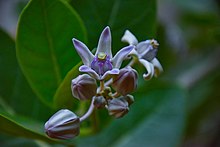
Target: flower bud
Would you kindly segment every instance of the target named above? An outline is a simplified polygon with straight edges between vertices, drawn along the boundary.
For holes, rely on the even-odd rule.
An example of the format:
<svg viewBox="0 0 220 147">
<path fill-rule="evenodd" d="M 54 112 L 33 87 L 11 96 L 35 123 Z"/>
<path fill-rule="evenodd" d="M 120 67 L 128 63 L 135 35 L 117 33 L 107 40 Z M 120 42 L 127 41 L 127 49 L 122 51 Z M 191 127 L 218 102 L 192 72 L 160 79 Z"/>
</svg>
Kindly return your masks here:
<svg viewBox="0 0 220 147">
<path fill-rule="evenodd" d="M 84 75 L 80 75 L 76 78 L 72 80 L 71 88 L 72 90 L 72 95 L 76 98 L 80 100 L 86 100 L 91 99 L 95 94 L 96 96 L 97 85 L 96 80 L 88 75 L 86 74 L 82 74 Z"/>
<path fill-rule="evenodd" d="M 125 101 L 127 101 L 129 106 L 134 103 L 134 97 L 131 95 L 125 95 L 127 96 L 122 96 L 118 98 Z"/>
<path fill-rule="evenodd" d="M 114 118 L 119 118 L 124 116 L 124 115 L 128 113 L 129 110 L 128 103 L 129 102 L 116 98 L 113 99 L 108 101 L 108 107 L 109 115 L 116 117 Z"/>
<path fill-rule="evenodd" d="M 138 76 L 137 71 L 130 67 L 128 67 L 126 68 L 121 69 L 119 75 L 115 76 L 113 79 L 113 81 L 112 86 L 114 90 L 123 95 L 126 95 L 132 92 L 136 89 L 137 85 L 137 80 Z"/>
<path fill-rule="evenodd" d="M 97 96 L 96 98 L 95 96 L 94 102 L 95 103 L 93 103 L 96 108 L 101 109 L 99 108 L 104 108 L 107 103 L 104 97 L 102 96 Z"/>
<path fill-rule="evenodd" d="M 60 110 L 51 117 L 45 124 L 45 131 L 48 136 L 52 138 L 59 139 L 70 139 L 78 135 L 79 133 L 80 121 L 78 117 L 72 112 L 66 109 L 61 109 L 63 110 Z"/>
</svg>

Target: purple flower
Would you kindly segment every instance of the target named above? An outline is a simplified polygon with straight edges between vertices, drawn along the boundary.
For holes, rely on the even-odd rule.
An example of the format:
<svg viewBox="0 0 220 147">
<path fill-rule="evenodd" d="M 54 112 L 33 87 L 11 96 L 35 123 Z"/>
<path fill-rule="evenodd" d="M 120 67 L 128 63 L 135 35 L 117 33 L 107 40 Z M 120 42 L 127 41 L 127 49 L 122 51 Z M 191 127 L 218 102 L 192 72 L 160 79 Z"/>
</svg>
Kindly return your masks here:
<svg viewBox="0 0 220 147">
<path fill-rule="evenodd" d="M 76 98 L 80 100 L 86 100 L 90 99 L 94 96 L 96 95 L 97 87 L 97 85 L 96 80 L 87 74 L 82 74 L 84 75 L 79 75 L 77 78 L 73 79 L 71 85 L 72 95 Z"/>
<path fill-rule="evenodd" d="M 60 110 L 51 117 L 45 124 L 45 131 L 48 136 L 52 138 L 61 139 L 70 139 L 78 135 L 79 133 L 80 121 L 78 117 L 72 112 L 66 109 L 61 109 L 63 110 Z"/>
<path fill-rule="evenodd" d="M 112 85 L 113 89 L 124 96 L 134 91 L 137 87 L 137 81 L 138 75 L 135 69 L 134 69 L 130 67 L 126 67 L 126 68 L 121 69 L 119 74 L 117 76 L 113 77 L 113 81 Z"/>
<path fill-rule="evenodd" d="M 138 43 L 138 41 L 136 38 L 130 31 L 126 30 L 124 35 L 121 40 L 130 44 L 130 45 L 134 45 L 135 47 L 130 53 L 130 55 L 132 55 L 138 58 L 138 60 L 146 69 L 147 71 L 148 72 L 143 74 L 144 79 L 147 80 L 151 79 L 153 76 L 157 77 L 163 70 L 163 69 L 160 63 L 157 59 L 156 57 L 158 49 L 159 43 L 155 40 L 154 39 L 148 40 L 143 41 Z"/>
<path fill-rule="evenodd" d="M 128 113 L 129 109 L 128 102 L 122 99 L 116 98 L 114 98 L 108 101 L 108 105 L 107 110 L 108 108 L 109 115 L 114 116 L 116 118 L 120 118 L 124 116 L 124 115 Z"/>
<path fill-rule="evenodd" d="M 123 61 L 134 47 L 134 46 L 131 45 L 123 48 L 113 57 L 112 58 L 111 43 L 111 35 L 110 28 L 106 27 L 101 34 L 98 44 L 96 53 L 93 55 L 85 44 L 78 40 L 74 38 L 72 39 L 75 48 L 77 52 L 81 58 L 84 65 L 82 65 L 79 69 L 79 71 L 88 73 L 89 74 L 93 77 L 98 80 L 104 80 L 107 76 L 111 75 L 115 75 L 119 74 L 119 69 Z"/>
</svg>

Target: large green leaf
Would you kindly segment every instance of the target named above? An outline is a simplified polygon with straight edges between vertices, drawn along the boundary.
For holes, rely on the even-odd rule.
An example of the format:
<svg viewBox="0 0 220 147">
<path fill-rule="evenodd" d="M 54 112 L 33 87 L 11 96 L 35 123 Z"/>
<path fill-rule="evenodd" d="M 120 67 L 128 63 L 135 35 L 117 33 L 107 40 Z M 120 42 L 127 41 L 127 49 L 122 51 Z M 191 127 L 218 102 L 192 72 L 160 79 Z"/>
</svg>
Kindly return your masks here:
<svg viewBox="0 0 220 147">
<path fill-rule="evenodd" d="M 18 69 L 17 64 L 15 52 L 15 44 L 11 37 L 8 36 L 5 32 L 0 29 L 0 43 L 1 47 L 0 52 L 0 73 L 0 82 L 1 80 L 0 89 L 0 93 L 1 97 L 11 97 L 12 91 L 16 80 L 17 70 Z"/>
<path fill-rule="evenodd" d="M 71 40 L 74 37 L 78 38 L 81 40 L 86 41 L 85 29 L 84 28 L 82 22 L 79 17 L 76 13 L 67 3 L 57 0 L 31 0 L 25 8 L 22 13 L 19 20 L 18 27 L 16 44 L 17 52 L 17 56 L 21 67 L 27 79 L 37 96 L 43 100 L 47 104 L 51 106 L 53 101 L 53 96 L 56 90 L 66 74 L 75 64 L 79 62 L 79 57 L 74 55 L 76 54 L 73 48 Z"/>
<path fill-rule="evenodd" d="M 113 38 L 113 48 L 114 52 L 118 50 L 123 45 L 120 41 L 125 29 L 129 29 L 136 35 L 138 39 L 145 40 L 149 37 L 155 37 L 156 25 L 156 0 L 144 0 L 146 1 L 140 0 L 111 0 L 107 1 L 99 0 L 86 0 L 80 1 L 72 1 L 72 4 L 84 21 L 88 31 L 89 43 L 89 48 L 93 48 L 97 46 L 98 39 L 101 32 L 103 28 L 107 25 L 111 27 L 112 34 Z"/>
<path fill-rule="evenodd" d="M 54 104 L 56 108 L 69 108 L 69 109 L 73 108 L 73 105 L 76 109 L 77 104 L 78 106 L 79 101 L 75 99 L 72 95 L 71 88 L 71 80 L 75 78 L 79 75 L 79 71 L 78 69 L 81 64 L 82 64 L 81 62 L 75 66 L 69 71 L 64 79 L 57 90 L 54 96 Z M 74 110 L 76 110 L 75 108 Z"/>
<path fill-rule="evenodd" d="M 86 146 L 90 143 L 90 146 L 121 146 L 131 147 L 136 146 L 143 147 L 147 146 L 151 147 L 173 147 L 177 146 L 180 141 L 182 137 L 184 126 L 185 116 L 185 102 L 186 96 L 185 91 L 180 88 L 176 87 L 169 87 L 153 89 L 149 92 L 145 91 L 149 89 L 146 87 L 140 91 L 135 94 L 135 103 L 131 107 L 130 111 L 127 116 L 121 119 L 115 120 L 105 129 L 101 131 L 98 135 L 92 137 L 82 138 L 78 140 L 79 146 Z"/>
<path fill-rule="evenodd" d="M 58 140 L 53 140 L 45 136 L 41 131 L 39 132 L 33 129 L 34 127 L 37 128 L 36 125 L 40 128 L 42 128 L 38 126 L 38 125 L 27 119 L 26 121 L 28 121 L 25 123 L 29 125 L 29 127 L 16 122 L 9 117 L 4 115 L 0 112 L 0 129 L 1 133 L 5 133 L 17 136 L 28 138 L 44 141 L 49 143 L 58 144 L 66 144 L 68 143 L 57 141 Z"/>
<path fill-rule="evenodd" d="M 1 63 L 0 70 L 1 70 L 0 75 L 0 80 L 2 83 L 0 86 L 0 105 L 3 109 L 9 113 L 14 113 L 31 117 L 38 119 L 44 120 L 48 118 L 49 115 L 51 115 L 49 108 L 42 104 L 36 97 L 32 90 L 28 84 L 19 67 L 16 58 L 16 53 L 14 40 L 8 36 L 5 32 L 0 29 L 0 43 L 1 47 L 0 54 L 0 65 Z"/>
</svg>

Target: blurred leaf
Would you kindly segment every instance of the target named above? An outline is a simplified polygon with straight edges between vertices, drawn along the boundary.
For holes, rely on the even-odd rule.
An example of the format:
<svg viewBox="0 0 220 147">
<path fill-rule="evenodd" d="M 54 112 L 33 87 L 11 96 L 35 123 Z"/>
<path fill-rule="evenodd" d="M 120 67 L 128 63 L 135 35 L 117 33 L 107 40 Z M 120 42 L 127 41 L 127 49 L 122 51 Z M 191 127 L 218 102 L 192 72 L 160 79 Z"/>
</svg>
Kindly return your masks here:
<svg viewBox="0 0 220 147">
<path fill-rule="evenodd" d="M 8 147 L 19 147 L 23 146 L 28 147 L 40 147 L 36 144 L 35 140 L 25 139 L 27 138 L 16 137 L 9 135 L 1 134 L 0 132 L 0 138 L 1 146 Z"/>
<path fill-rule="evenodd" d="M 51 115 L 50 111 L 48 111 L 49 108 L 42 104 L 36 97 L 32 90 L 28 84 L 21 71 L 16 60 L 15 48 L 15 44 L 13 40 L 4 32 L 0 29 L 0 42 L 1 46 L 0 55 L 0 65 L 1 63 L 0 70 L 1 70 L 0 75 L 0 80 L 2 83 L 0 86 L 0 107 L 1 107 L 7 112 L 11 114 L 17 113 L 18 114 L 22 115 L 29 116 L 36 119 L 44 120 L 48 118 L 48 115 Z"/>
<path fill-rule="evenodd" d="M 87 146 L 88 144 L 91 146 L 120 146 L 120 147 L 124 146 L 128 147 L 137 146 L 162 147 L 174 147 L 178 145 L 182 137 L 184 127 L 185 115 L 185 104 L 186 94 L 184 90 L 180 88 L 172 86 L 166 87 L 166 89 L 163 85 L 163 88 L 158 88 L 146 93 L 147 86 L 143 88 L 143 89 L 136 93 L 135 98 L 135 103 L 131 107 L 131 109 L 127 116 L 123 118 L 114 120 L 109 126 L 97 135 L 95 136 L 85 138 L 77 139 L 79 146 Z"/>
<path fill-rule="evenodd" d="M 127 1 L 119 0 L 112 0 L 108 1 L 98 0 L 87 0 L 79 1 L 75 0 L 71 2 L 74 8 L 75 8 L 82 18 L 85 23 L 87 30 L 88 30 L 89 44 L 90 49 L 96 47 L 98 42 L 99 37 L 102 30 L 107 25 L 111 27 L 113 42 L 112 40 L 113 46 L 112 48 L 114 52 L 118 51 L 124 44 L 120 41 L 123 34 L 126 29 L 130 30 L 141 40 L 147 39 L 149 37 L 155 37 L 156 25 L 156 0 L 149 0 L 145 1 L 141 0 L 125 0 Z"/>
<path fill-rule="evenodd" d="M 17 38 L 16 44 L 17 50 L 17 55 L 21 68 L 29 82 L 34 91 L 40 99 L 50 106 L 52 106 L 53 100 L 53 96 L 56 90 L 66 74 L 75 64 L 79 62 L 79 57 L 75 55 L 74 49 L 71 40 L 74 36 L 84 41 L 86 40 L 85 30 L 83 26 L 82 22 L 77 14 L 68 4 L 58 0 L 31 0 L 25 8 L 20 17 L 18 25 Z"/>
<path fill-rule="evenodd" d="M 18 136 L 29 138 L 41 140 L 49 143 L 58 144 L 62 143 L 63 142 L 61 142 L 54 140 L 51 139 L 47 137 L 41 133 L 35 131 L 16 122 L 8 117 L 7 117 L 0 113 L 0 129 L 1 133 L 5 133 L 13 135 Z M 32 123 L 28 120 L 25 120 L 30 123 L 29 126 Z M 63 144 L 67 144 L 65 143 L 63 143 Z M 33 127 L 33 124 L 32 125 Z"/>
<path fill-rule="evenodd" d="M 1 47 L 0 54 L 0 75 L 0 79 L 1 83 L 0 88 L 0 93 L 1 97 L 11 97 L 12 91 L 14 87 L 16 79 L 17 71 L 18 70 L 16 58 L 15 51 L 15 44 L 13 40 L 4 32 L 0 29 L 0 43 Z"/>
<path fill-rule="evenodd" d="M 64 79 L 57 90 L 54 96 L 54 103 L 56 108 L 68 108 L 70 109 L 74 106 L 72 105 L 77 106 L 78 102 L 77 100 L 73 98 L 71 90 L 71 80 L 77 76 L 78 74 L 79 76 L 79 71 L 78 69 L 81 64 L 82 64 L 81 62 L 75 66 L 69 71 Z"/>
</svg>

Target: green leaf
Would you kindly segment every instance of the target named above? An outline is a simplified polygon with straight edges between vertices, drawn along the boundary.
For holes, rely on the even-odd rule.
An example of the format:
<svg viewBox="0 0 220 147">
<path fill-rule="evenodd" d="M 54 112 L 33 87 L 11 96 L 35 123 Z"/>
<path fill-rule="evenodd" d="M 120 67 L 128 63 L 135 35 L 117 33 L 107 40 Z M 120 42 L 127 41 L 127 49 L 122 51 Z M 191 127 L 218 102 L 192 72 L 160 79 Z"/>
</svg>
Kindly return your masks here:
<svg viewBox="0 0 220 147">
<path fill-rule="evenodd" d="M 8 116 L 6 116 L 1 113 L 0 114 L 0 131 L 1 133 L 5 133 L 17 136 L 28 138 L 40 140 L 50 143 L 55 144 L 66 144 L 68 143 L 57 141 L 58 140 L 53 140 L 47 137 L 40 132 L 34 131 L 33 128 L 37 124 L 33 124 L 32 121 L 28 120 L 25 120 L 28 122 L 29 126 L 33 126 L 31 128 L 25 127 L 25 126 L 18 123 L 13 120 Z M 38 125 L 37 125 L 38 127 L 40 126 Z"/>
<path fill-rule="evenodd" d="M 68 4 L 58 0 L 31 0 L 25 8 L 22 13 L 19 20 L 18 27 L 16 44 L 18 60 L 23 72 L 34 91 L 41 100 L 50 106 L 52 106 L 53 102 L 53 96 L 56 90 L 67 73 L 73 66 L 79 62 L 79 58 L 74 50 L 71 39 L 74 37 L 78 38 L 81 40 L 86 41 L 86 36 L 85 29 L 80 18 L 77 14 Z"/>
<path fill-rule="evenodd" d="M 89 144 L 93 146 L 118 146 L 122 147 L 124 146 L 128 147 L 137 146 L 169 147 L 173 147 L 177 146 L 181 139 L 183 134 L 185 117 L 185 104 L 186 94 L 184 90 L 180 88 L 170 86 L 166 87 L 154 89 L 149 92 L 145 92 L 149 89 L 145 87 L 140 91 L 135 94 L 135 103 L 131 106 L 130 111 L 124 118 L 114 120 L 107 128 L 101 131 L 98 135 L 90 137 L 78 139 L 79 146 L 85 146 Z"/>
<path fill-rule="evenodd" d="M 75 66 L 69 71 L 64 79 L 57 90 L 54 96 L 54 104 L 56 108 L 68 108 L 70 109 L 74 107 L 75 109 L 79 103 L 72 95 L 71 88 L 71 80 L 75 78 L 75 77 L 79 75 L 79 71 L 78 69 L 81 64 L 82 64 L 81 62 Z"/>
<path fill-rule="evenodd" d="M 0 29 L 0 42 L 1 46 L 0 55 L 0 64 L 1 64 L 0 68 L 2 72 L 0 72 L 0 80 L 3 84 L 0 85 L 0 107 L 4 109 L 4 111 L 5 111 L 11 114 L 18 114 L 28 116 L 32 118 L 43 120 L 47 119 L 49 115 L 53 112 L 47 111 L 50 109 L 49 108 L 42 104 L 33 92 L 22 73 L 18 65 L 16 58 L 16 53 L 14 40 L 10 37 L 4 32 Z M 23 102 L 19 104 L 18 103 L 18 102 Z"/>
<path fill-rule="evenodd" d="M 13 88 L 15 84 L 18 66 L 17 64 L 15 52 L 15 44 L 11 37 L 0 29 L 0 43 L 1 47 L 0 52 L 0 66 L 0 79 L 1 83 L 0 88 L 0 93 L 1 97 L 11 97 Z"/>
<path fill-rule="evenodd" d="M 145 0 L 147 1 L 139 0 L 125 0 L 127 1 L 119 0 L 111 0 L 107 1 L 99 0 L 84 0 L 82 1 L 72 1 L 72 5 L 77 11 L 80 15 L 85 23 L 87 30 L 88 30 L 89 44 L 90 49 L 96 47 L 98 42 L 99 37 L 102 30 L 107 25 L 111 27 L 112 36 L 113 44 L 113 48 L 114 52 L 118 51 L 124 44 L 120 42 L 122 36 L 127 28 L 128 29 L 135 34 L 140 41 L 145 40 L 149 37 L 155 37 L 156 27 L 156 0 Z"/>
</svg>

